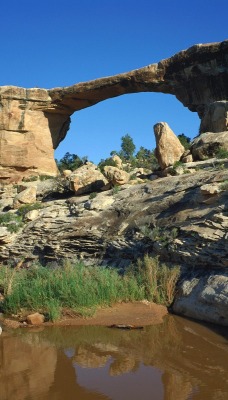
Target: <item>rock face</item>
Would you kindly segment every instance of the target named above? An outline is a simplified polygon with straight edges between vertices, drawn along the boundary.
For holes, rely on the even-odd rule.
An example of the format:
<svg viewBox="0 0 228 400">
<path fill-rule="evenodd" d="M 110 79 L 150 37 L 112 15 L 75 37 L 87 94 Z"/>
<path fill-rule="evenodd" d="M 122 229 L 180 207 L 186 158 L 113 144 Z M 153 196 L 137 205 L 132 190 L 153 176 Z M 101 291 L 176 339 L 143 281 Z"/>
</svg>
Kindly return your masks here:
<svg viewBox="0 0 228 400">
<path fill-rule="evenodd" d="M 115 195 L 112 190 L 99 193 L 92 199 L 86 195 L 69 197 L 69 192 L 66 198 L 45 200 L 41 209 L 37 209 L 35 215 L 24 218 L 24 226 L 16 233 L 10 235 L 5 226 L 1 226 L 0 239 L 0 262 L 17 262 L 22 259 L 29 263 L 39 259 L 42 263 L 58 262 L 62 259 L 83 259 L 85 263 L 109 265 L 123 267 L 145 254 L 159 254 L 162 261 L 182 265 L 182 280 L 187 283 L 180 291 L 174 311 L 191 317 L 194 309 L 194 317 L 211 321 L 208 316 L 215 306 L 217 313 L 213 313 L 215 322 L 228 325 L 228 315 L 224 312 L 227 299 L 227 289 L 228 245 L 227 237 L 228 225 L 228 169 L 216 168 L 212 163 L 207 170 L 200 170 L 195 173 L 156 179 L 155 181 L 134 185 L 123 185 Z M 191 284 L 197 281 L 198 287 Z M 197 315 L 197 306 L 201 311 Z M 38 185 L 37 194 L 41 191 Z"/>
<path fill-rule="evenodd" d="M 182 284 L 179 290 L 179 294 L 174 302 L 173 309 L 176 313 L 190 317 L 205 320 L 214 323 L 228 326 L 228 277 L 226 273 L 220 274 L 212 273 L 207 273 L 205 277 L 201 278 L 193 277 L 185 280 Z"/>
<path fill-rule="evenodd" d="M 24 176 L 29 175 L 43 174 L 56 175 L 57 171 L 53 155 L 53 151 L 64 138 L 69 127 L 70 121 L 70 115 L 74 112 L 93 105 L 101 101 L 127 93 L 146 92 L 159 92 L 172 94 L 192 111 L 196 111 L 203 120 L 201 127 L 201 132 L 209 131 L 213 132 L 222 126 L 227 126 L 227 112 L 220 111 L 212 112 L 216 117 L 216 124 L 208 117 L 211 103 L 219 102 L 219 108 L 222 102 L 228 99 L 228 40 L 223 42 L 208 44 L 198 44 L 169 58 L 142 68 L 114 76 L 77 84 L 66 88 L 56 88 L 48 90 L 42 89 L 27 89 L 11 86 L 4 86 L 0 88 L 0 177 L 1 181 L 17 180 Z"/>
<path fill-rule="evenodd" d="M 204 115 L 201 122 L 200 128 L 200 132 L 219 132 L 228 131 L 228 101 L 219 101 L 211 104 L 207 107 Z"/>
<path fill-rule="evenodd" d="M 44 259 L 50 256 L 54 259 L 81 257 L 82 252 L 84 258 L 97 262 L 101 260 L 115 264 L 122 260 L 128 262 L 138 257 L 149 249 L 157 251 L 165 258 L 175 262 L 184 262 L 188 266 L 196 265 L 208 269 L 228 267 L 228 246 L 227 239 L 228 217 L 227 213 L 228 195 L 227 187 L 228 173 L 226 168 L 222 170 L 212 167 L 211 171 L 206 170 L 184 175 L 157 179 L 151 182 L 141 184 L 122 186 L 120 191 L 114 195 L 111 191 L 98 193 L 94 200 L 94 207 L 86 205 L 90 196 L 80 196 L 58 200 L 52 199 L 43 203 L 45 207 L 38 210 L 37 218 L 24 225 L 23 229 L 16 235 L 10 245 L 0 243 L 0 261 L 8 260 L 19 257 Z M 163 245 L 162 240 L 167 232 L 171 232 L 173 228 L 177 229 L 176 237 Z M 155 228 L 161 230 L 153 241 L 153 232 Z M 143 234 L 143 227 L 148 227 L 149 234 Z M 74 204 L 74 212 L 72 212 L 70 203 Z"/>
<path fill-rule="evenodd" d="M 179 161 L 181 157 L 185 150 L 177 137 L 174 133 L 170 128 L 167 123 L 163 122 L 157 123 L 154 127 L 154 131 L 156 142 L 156 149 L 155 151 L 156 157 L 161 168 L 164 169 L 172 165 L 177 161 Z"/>
<path fill-rule="evenodd" d="M 206 159 L 215 157 L 216 155 L 219 151 L 221 149 L 228 151 L 228 131 L 224 132 L 215 133 L 211 132 L 204 133 L 199 136 L 193 140 L 191 147 L 191 152 L 194 160 L 204 160 Z"/>
<path fill-rule="evenodd" d="M 31 175 L 43 174 L 56 175 L 58 172 L 54 159 L 54 149 L 56 146 L 65 135 L 70 121 L 64 115 L 56 114 L 47 114 L 44 110 L 47 104 L 51 101 L 47 91 L 43 89 L 27 89 L 5 86 L 7 87 L 0 87 L 0 101 L 1 105 L 0 112 L 0 173 L 1 181 L 7 180 L 12 177 L 16 181 L 17 177 Z"/>
</svg>

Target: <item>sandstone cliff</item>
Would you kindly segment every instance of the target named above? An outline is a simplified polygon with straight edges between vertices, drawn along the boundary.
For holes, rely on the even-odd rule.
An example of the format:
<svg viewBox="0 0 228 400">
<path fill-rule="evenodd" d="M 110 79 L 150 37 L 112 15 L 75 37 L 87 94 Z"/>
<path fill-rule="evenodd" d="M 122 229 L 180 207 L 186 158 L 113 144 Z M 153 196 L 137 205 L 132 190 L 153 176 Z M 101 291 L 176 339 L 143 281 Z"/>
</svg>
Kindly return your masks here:
<svg viewBox="0 0 228 400">
<path fill-rule="evenodd" d="M 67 88 L 41 89 L 27 89 L 10 86 L 0 87 L 0 181 L 18 180 L 27 175 L 42 174 L 56 175 L 57 171 L 53 155 L 53 151 L 65 137 L 70 124 L 70 117 L 74 112 L 93 105 L 103 100 L 128 93 L 145 92 L 159 92 L 172 94 L 187 107 L 192 111 L 197 112 L 202 120 L 200 132 L 215 132 L 227 130 L 227 105 L 221 110 L 221 103 L 228 100 L 228 40 L 220 43 L 198 44 L 169 58 L 142 68 L 114 76 L 76 84 Z"/>
</svg>

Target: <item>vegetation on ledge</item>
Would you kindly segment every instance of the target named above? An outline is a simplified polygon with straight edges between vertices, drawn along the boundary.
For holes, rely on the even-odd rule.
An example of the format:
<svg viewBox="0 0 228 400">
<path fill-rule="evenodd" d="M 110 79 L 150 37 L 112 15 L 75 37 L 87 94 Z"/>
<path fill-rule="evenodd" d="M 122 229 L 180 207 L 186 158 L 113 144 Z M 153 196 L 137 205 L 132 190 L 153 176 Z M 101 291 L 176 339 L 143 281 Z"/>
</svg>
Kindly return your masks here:
<svg viewBox="0 0 228 400">
<path fill-rule="evenodd" d="M 139 260 L 133 267 L 133 265 L 122 275 L 115 269 L 87 266 L 80 263 L 72 264 L 67 262 L 61 267 L 53 269 L 36 265 L 29 269 L 25 269 L 20 267 L 12 268 L 8 266 L 2 266 L 0 269 L 0 292 L 2 292 L 2 300 L 0 304 L 0 310 L 7 314 L 11 314 L 22 316 L 32 311 L 38 311 L 45 314 L 47 319 L 56 320 L 60 318 L 61 314 L 64 309 L 69 309 L 83 316 L 93 314 L 98 306 L 106 305 L 109 306 L 120 301 L 132 301 L 145 299 L 169 306 L 172 303 L 175 292 L 176 283 L 179 276 L 179 268 L 175 267 L 171 269 L 159 262 L 158 258 L 153 258 L 146 255 L 143 260 Z"/>
</svg>

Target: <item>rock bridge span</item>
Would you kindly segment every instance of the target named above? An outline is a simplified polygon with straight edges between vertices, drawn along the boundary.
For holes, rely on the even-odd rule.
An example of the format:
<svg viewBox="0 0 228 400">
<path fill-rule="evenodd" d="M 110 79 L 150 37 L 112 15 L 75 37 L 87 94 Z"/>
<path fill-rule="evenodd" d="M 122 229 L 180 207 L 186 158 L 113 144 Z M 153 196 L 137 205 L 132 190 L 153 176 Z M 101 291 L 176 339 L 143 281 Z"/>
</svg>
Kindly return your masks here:
<svg viewBox="0 0 228 400">
<path fill-rule="evenodd" d="M 157 63 L 125 73 L 81 83 L 68 87 L 55 88 L 50 90 L 37 88 L 28 89 L 12 86 L 0 86 L 0 182 L 21 179 L 21 177 L 29 175 L 42 174 L 56 175 L 58 171 L 54 159 L 54 150 L 65 137 L 70 125 L 70 116 L 75 112 L 107 99 L 129 93 L 146 92 L 161 92 L 175 95 L 179 101 L 190 110 L 197 113 L 201 119 L 200 132 L 218 132 L 228 130 L 228 40 L 222 42 L 206 44 L 200 44 L 193 46 Z"/>
</svg>

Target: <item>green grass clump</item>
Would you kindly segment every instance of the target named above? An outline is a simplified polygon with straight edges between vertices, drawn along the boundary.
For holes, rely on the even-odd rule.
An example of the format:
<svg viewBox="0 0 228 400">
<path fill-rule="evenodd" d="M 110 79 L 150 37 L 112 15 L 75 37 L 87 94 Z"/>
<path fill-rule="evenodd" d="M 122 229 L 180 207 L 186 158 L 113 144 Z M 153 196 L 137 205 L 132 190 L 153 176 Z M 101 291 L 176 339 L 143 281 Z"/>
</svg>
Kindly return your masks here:
<svg viewBox="0 0 228 400">
<path fill-rule="evenodd" d="M 67 263 L 62 267 L 53 270 L 40 266 L 34 266 L 29 269 L 21 269 L 16 270 L 8 267 L 0 267 L 0 288 L 3 288 L 4 299 L 1 305 L 2 311 L 9 314 L 17 314 L 23 311 L 38 311 L 46 314 L 47 318 L 51 320 L 55 320 L 60 318 L 62 310 L 69 309 L 81 315 L 88 315 L 98 307 L 104 305 L 109 306 L 119 301 L 132 301 L 146 299 L 169 305 L 172 301 L 175 286 L 178 276 L 178 270 L 160 266 L 158 259 L 145 256 L 143 260 L 139 261 L 122 276 L 114 269 L 88 266 L 78 263 L 76 265 Z"/>
<path fill-rule="evenodd" d="M 140 227 L 140 234 L 154 242 L 158 242 L 163 246 L 161 247 L 165 247 L 171 243 L 175 242 L 174 241 L 178 236 L 178 229 L 174 227 L 170 231 L 166 228 L 162 227 L 156 227 L 152 228 L 151 229 L 149 225 L 145 225 Z"/>
<path fill-rule="evenodd" d="M 142 287 L 144 294 L 144 298 L 145 298 L 156 303 L 163 304 L 169 306 L 173 302 L 175 291 L 176 284 L 180 274 L 180 268 L 177 266 L 170 268 L 166 265 L 160 263 L 158 257 L 152 257 L 145 255 L 143 259 L 139 259 L 135 265 L 131 268 L 131 272 L 134 276 L 137 282 L 138 287 Z"/>
<path fill-rule="evenodd" d="M 89 199 L 94 199 L 97 195 L 97 193 L 96 192 L 92 192 L 91 194 L 90 192 Z"/>
<path fill-rule="evenodd" d="M 228 190 L 228 180 L 226 180 L 220 184 L 220 190 L 224 191 Z"/>
<path fill-rule="evenodd" d="M 40 175 L 39 178 L 40 181 L 44 181 L 52 179 L 56 178 L 55 177 L 48 175 Z"/>
<path fill-rule="evenodd" d="M 18 216 L 22 217 L 23 218 L 24 218 L 26 214 L 30 211 L 38 209 L 40 209 L 44 206 L 41 203 L 37 202 L 35 203 L 22 205 L 17 211 Z"/>
<path fill-rule="evenodd" d="M 219 159 L 228 158 L 228 150 L 227 150 L 223 148 L 219 148 L 215 154 L 215 157 Z"/>
<path fill-rule="evenodd" d="M 0 226 L 5 226 L 10 233 L 14 233 L 18 232 L 21 227 L 23 226 L 22 218 L 16 214 L 8 212 L 0 214 Z"/>
</svg>

